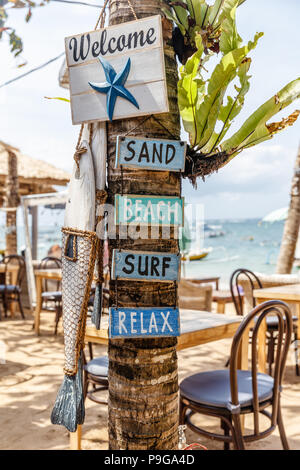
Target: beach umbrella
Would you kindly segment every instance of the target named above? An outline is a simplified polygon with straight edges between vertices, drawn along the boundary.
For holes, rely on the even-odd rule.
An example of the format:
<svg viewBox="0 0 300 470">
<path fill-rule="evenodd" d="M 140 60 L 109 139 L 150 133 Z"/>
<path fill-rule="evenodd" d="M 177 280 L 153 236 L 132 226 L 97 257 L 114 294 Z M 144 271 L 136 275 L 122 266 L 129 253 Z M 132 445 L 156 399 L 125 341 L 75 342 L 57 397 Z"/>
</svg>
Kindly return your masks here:
<svg viewBox="0 0 300 470">
<path fill-rule="evenodd" d="M 288 207 L 283 207 L 285 208 L 278 209 L 273 211 L 267 215 L 262 219 L 262 222 L 267 222 L 271 223 L 281 221 L 286 220 L 288 215 Z"/>
</svg>

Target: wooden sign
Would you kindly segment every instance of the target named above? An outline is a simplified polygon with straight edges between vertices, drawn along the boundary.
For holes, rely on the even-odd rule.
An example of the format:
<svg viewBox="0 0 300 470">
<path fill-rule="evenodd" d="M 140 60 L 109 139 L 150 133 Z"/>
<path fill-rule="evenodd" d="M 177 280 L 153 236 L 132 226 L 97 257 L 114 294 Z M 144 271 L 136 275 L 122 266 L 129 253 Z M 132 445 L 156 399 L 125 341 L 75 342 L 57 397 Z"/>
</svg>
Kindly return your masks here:
<svg viewBox="0 0 300 470">
<path fill-rule="evenodd" d="M 155 281 L 175 281 L 179 279 L 180 259 L 180 255 L 171 253 L 144 252 L 113 250 L 112 267 L 112 279 L 129 279 Z"/>
<path fill-rule="evenodd" d="M 135 223 L 138 225 L 158 225 L 179 226 L 183 226 L 184 222 L 184 198 L 165 196 L 124 195 L 115 195 L 115 210 L 116 224 L 126 224 L 124 225 Z"/>
<path fill-rule="evenodd" d="M 118 136 L 117 140 L 116 157 L 116 168 L 121 166 L 128 168 L 175 171 L 184 171 L 186 151 L 186 143 L 181 141 L 171 140 L 162 140 L 142 139 L 130 137 L 124 137 Z"/>
<path fill-rule="evenodd" d="M 161 307 L 163 308 L 110 308 L 110 319 L 109 338 L 148 337 L 155 337 L 176 336 L 180 336 L 180 329 L 179 310 L 176 308 Z"/>
<path fill-rule="evenodd" d="M 102 121 L 169 112 L 165 71 L 161 17 L 159 15 L 117 25 L 94 31 L 68 37 L 65 40 L 66 57 L 69 75 L 72 118 L 73 124 L 79 124 L 85 122 Z"/>
</svg>

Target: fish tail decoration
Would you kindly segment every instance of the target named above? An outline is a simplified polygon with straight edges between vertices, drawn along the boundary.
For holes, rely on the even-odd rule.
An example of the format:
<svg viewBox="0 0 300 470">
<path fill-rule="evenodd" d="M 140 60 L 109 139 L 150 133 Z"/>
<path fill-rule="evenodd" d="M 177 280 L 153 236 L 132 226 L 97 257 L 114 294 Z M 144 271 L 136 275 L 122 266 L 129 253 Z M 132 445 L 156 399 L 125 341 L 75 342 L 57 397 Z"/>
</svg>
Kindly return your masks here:
<svg viewBox="0 0 300 470">
<path fill-rule="evenodd" d="M 82 351 L 78 361 L 77 373 L 73 376 L 65 375 L 63 382 L 58 392 L 57 396 L 51 416 L 51 420 L 52 424 L 62 425 L 70 432 L 75 432 L 78 425 L 83 424 L 85 417 L 85 413 L 83 389 L 83 362 Z"/>
<path fill-rule="evenodd" d="M 63 383 L 59 390 L 51 416 L 51 423 L 64 425 L 70 432 L 75 432 L 78 424 L 83 424 L 85 412 L 84 407 L 83 384 L 83 355 L 86 320 L 91 287 L 99 241 L 95 232 L 85 231 L 68 228 L 63 228 L 62 244 L 63 248 L 62 265 L 62 286 L 65 363 L 64 369 L 65 375 Z"/>
</svg>

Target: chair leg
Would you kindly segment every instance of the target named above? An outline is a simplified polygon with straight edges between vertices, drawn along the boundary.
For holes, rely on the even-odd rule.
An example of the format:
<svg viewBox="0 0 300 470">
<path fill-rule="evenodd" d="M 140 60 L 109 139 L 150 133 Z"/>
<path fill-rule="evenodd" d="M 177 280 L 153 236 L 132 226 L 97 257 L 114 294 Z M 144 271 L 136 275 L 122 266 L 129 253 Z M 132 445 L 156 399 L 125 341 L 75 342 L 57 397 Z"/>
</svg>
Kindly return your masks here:
<svg viewBox="0 0 300 470">
<path fill-rule="evenodd" d="M 55 328 L 54 335 L 56 336 L 57 334 L 59 321 L 61 317 L 61 308 L 58 304 L 56 307 L 56 309 L 55 324 Z"/>
<path fill-rule="evenodd" d="M 274 362 L 275 344 L 275 338 L 274 333 L 272 330 L 270 333 L 270 337 L 268 343 L 267 361 L 268 363 L 268 374 L 271 375 L 272 375 L 272 366 Z"/>
<path fill-rule="evenodd" d="M 224 432 L 224 436 L 230 436 L 230 428 L 228 424 L 224 421 L 221 418 L 221 428 Z M 230 443 L 225 441 L 224 442 L 224 450 L 230 450 Z"/>
<path fill-rule="evenodd" d="M 8 311 L 7 299 L 5 293 L 3 293 L 3 300 L 4 314 L 4 318 L 7 318 L 7 309 Z"/>
<path fill-rule="evenodd" d="M 245 450 L 245 447 L 243 438 L 241 425 L 240 416 L 239 414 L 234 414 L 232 415 L 233 423 L 233 432 L 234 436 L 233 437 L 236 444 L 236 450 Z"/>
<path fill-rule="evenodd" d="M 179 410 L 179 424 L 182 425 L 184 424 L 185 416 L 185 415 L 187 408 L 183 403 L 180 397 Z"/>
<path fill-rule="evenodd" d="M 298 376 L 300 375 L 299 366 L 298 349 L 298 328 L 295 328 L 294 333 L 294 343 L 295 359 L 296 375 Z"/>
<path fill-rule="evenodd" d="M 283 449 L 285 450 L 289 450 L 290 448 L 287 439 L 284 426 L 281 409 L 281 404 L 279 400 L 278 407 L 278 413 L 277 422 L 279 430 L 281 440 Z"/>
<path fill-rule="evenodd" d="M 18 294 L 18 303 L 22 319 L 25 319 L 25 316 L 24 311 L 22 305 L 20 294 Z"/>
</svg>

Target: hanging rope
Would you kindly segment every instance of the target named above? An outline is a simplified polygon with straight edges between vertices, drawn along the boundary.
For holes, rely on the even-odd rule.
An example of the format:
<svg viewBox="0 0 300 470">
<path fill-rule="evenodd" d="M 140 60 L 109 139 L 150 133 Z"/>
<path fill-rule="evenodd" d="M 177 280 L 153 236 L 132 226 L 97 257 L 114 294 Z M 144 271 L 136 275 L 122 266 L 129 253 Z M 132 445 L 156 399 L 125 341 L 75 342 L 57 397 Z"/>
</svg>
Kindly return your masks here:
<svg viewBox="0 0 300 470">
<path fill-rule="evenodd" d="M 137 19 L 138 21 L 138 18 L 135 11 L 133 6 L 131 2 L 131 0 L 128 0 L 128 3 L 133 15 L 136 21 Z"/>
</svg>

